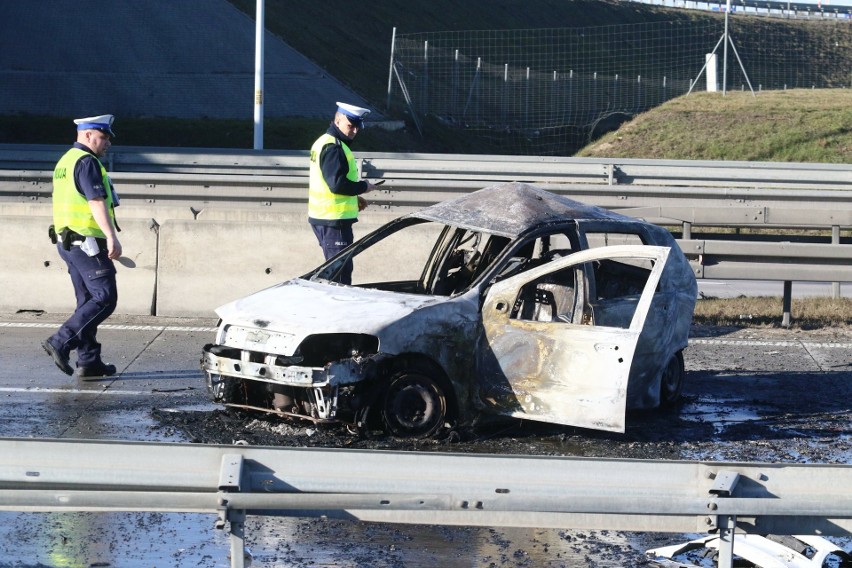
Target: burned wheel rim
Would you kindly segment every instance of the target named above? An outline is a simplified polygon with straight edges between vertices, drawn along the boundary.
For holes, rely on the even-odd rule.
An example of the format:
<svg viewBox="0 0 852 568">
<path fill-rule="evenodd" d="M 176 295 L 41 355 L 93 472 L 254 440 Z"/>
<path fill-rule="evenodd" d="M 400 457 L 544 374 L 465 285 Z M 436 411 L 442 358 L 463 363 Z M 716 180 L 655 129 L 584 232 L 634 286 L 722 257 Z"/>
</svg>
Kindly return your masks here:
<svg viewBox="0 0 852 568">
<path fill-rule="evenodd" d="M 660 394 L 660 402 L 661 406 L 671 406 L 675 404 L 680 397 L 682 392 L 685 372 L 682 352 L 677 352 L 669 361 L 661 377 Z"/>
<path fill-rule="evenodd" d="M 385 394 L 381 412 L 383 423 L 387 431 L 395 436 L 417 438 L 427 437 L 435 433 L 445 420 L 447 409 L 446 398 L 442 389 L 431 377 L 417 373 L 401 373 L 392 380 Z"/>
</svg>

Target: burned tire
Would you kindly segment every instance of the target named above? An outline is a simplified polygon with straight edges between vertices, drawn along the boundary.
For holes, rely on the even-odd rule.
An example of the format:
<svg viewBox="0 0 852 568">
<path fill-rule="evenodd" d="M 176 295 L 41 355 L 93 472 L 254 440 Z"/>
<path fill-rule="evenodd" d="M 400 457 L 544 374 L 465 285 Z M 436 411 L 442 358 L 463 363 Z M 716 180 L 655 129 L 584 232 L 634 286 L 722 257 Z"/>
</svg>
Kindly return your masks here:
<svg viewBox="0 0 852 568">
<path fill-rule="evenodd" d="M 660 405 L 663 407 L 671 407 L 678 401 L 682 393 L 685 374 L 685 369 L 682 351 L 678 351 L 669 361 L 661 377 L 660 392 Z"/>
<path fill-rule="evenodd" d="M 392 378 L 382 398 L 380 413 L 383 426 L 387 432 L 397 437 L 414 438 L 424 438 L 433 435 L 445 422 L 447 415 L 447 402 L 445 394 L 440 385 L 432 378 L 419 372 L 403 371 Z"/>
<path fill-rule="evenodd" d="M 236 402 L 239 395 L 239 379 L 213 374 L 208 374 L 207 380 L 208 382 L 208 391 L 213 402 L 226 404 Z"/>
</svg>

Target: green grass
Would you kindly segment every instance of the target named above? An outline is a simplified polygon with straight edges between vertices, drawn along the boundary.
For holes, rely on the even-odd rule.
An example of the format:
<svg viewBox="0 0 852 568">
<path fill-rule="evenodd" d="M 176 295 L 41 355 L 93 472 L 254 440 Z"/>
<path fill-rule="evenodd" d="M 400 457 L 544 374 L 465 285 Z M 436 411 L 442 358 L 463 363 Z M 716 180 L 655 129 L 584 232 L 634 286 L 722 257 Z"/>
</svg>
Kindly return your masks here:
<svg viewBox="0 0 852 568">
<path fill-rule="evenodd" d="M 754 96 L 750 93 L 730 92 L 724 97 L 719 93 L 695 93 L 677 98 L 638 116 L 578 152 L 577 156 L 590 157 L 692 159 L 832 163 L 849 163 L 852 159 L 852 90 L 848 89 L 763 91 Z"/>
</svg>

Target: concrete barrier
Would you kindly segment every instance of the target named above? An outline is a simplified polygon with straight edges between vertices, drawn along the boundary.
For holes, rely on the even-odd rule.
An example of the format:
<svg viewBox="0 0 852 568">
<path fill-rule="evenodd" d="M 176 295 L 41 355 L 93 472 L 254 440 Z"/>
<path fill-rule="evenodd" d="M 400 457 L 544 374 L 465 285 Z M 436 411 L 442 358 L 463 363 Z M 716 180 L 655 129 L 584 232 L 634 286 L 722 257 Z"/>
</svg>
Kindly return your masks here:
<svg viewBox="0 0 852 568">
<path fill-rule="evenodd" d="M 308 224 L 305 211 L 296 208 L 280 211 L 215 207 L 201 209 L 140 204 L 125 204 L 118 210 L 124 256 L 134 267 L 118 264 L 119 303 L 116 314 L 188 317 L 214 317 L 217 306 L 308 272 L 323 262 L 322 253 Z M 14 313 L 22 309 L 66 313 L 74 309 L 74 297 L 65 264 L 47 238 L 47 228 L 52 221 L 50 203 L 0 203 L 0 221 L 6 229 L 6 246 L 0 248 L 0 285 L 4 293 L 0 298 L 0 312 Z M 416 278 L 415 270 L 430 251 L 437 235 L 426 226 L 407 232 L 404 242 L 372 251 L 357 260 L 353 277 L 356 283 Z M 377 207 L 366 210 L 354 228 L 356 240 L 398 216 Z M 725 266 L 730 270 L 745 266 L 727 277 L 746 278 L 749 265 L 760 261 L 754 257 L 738 263 L 730 256 L 743 253 L 742 244 L 727 242 L 713 244 L 724 249 Z M 846 251 L 827 247 L 846 247 L 850 245 L 822 245 L 827 251 L 816 254 L 815 268 L 830 260 L 843 270 Z M 776 274 L 762 273 L 777 279 L 785 279 L 791 272 L 782 264 Z M 840 281 L 850 281 L 846 272 L 829 273 L 824 265 L 821 274 L 828 274 Z M 692 253 L 701 255 L 704 249 L 691 247 Z M 761 253 L 762 263 L 771 253 Z M 698 260 L 697 268 L 707 268 Z M 764 245 L 777 248 L 785 244 Z M 800 279 L 808 275 L 796 273 Z"/>
<path fill-rule="evenodd" d="M 196 211 L 186 207 L 172 207 L 134 205 L 120 207 L 118 216 L 125 261 L 117 263 L 119 296 L 116 314 L 190 317 L 213 316 L 215 308 L 227 302 L 309 271 L 323 262 L 322 253 L 308 224 L 305 211 L 278 212 L 213 208 Z M 48 239 L 47 228 L 52 222 L 51 204 L 0 203 L 0 217 L 11 245 L 0 249 L 0 284 L 6 292 L 0 299 L 0 311 L 39 310 L 57 313 L 71 312 L 74 307 L 74 298 L 66 266 Z M 363 214 L 363 220 L 355 225 L 355 237 L 359 238 L 394 218 L 396 214 L 380 211 Z M 377 278 L 390 278 L 406 253 L 400 249 L 400 257 L 384 259 L 365 268 Z M 413 244 L 431 247 L 431 241 Z"/>
<path fill-rule="evenodd" d="M 157 277 L 156 315 L 182 317 L 214 316 L 215 307 L 310 271 L 324 262 L 322 252 L 303 212 L 278 215 L 262 212 L 212 209 L 199 215 L 197 220 L 165 220 L 159 228 L 159 263 Z M 428 254 L 434 244 L 435 232 L 424 229 L 416 232 L 415 242 L 408 242 L 405 248 L 400 247 L 390 256 L 365 259 L 359 269 L 363 280 L 392 280 L 411 257 Z M 393 214 L 377 212 L 364 216 L 354 227 L 355 239 L 360 238 L 394 218 Z"/>
<path fill-rule="evenodd" d="M 297 226 L 291 222 L 223 223 L 215 221 L 200 221 L 167 220 L 160 226 L 160 261 L 158 270 L 157 315 L 170 316 L 214 316 L 214 309 L 222 304 L 305 272 L 322 261 L 322 254 L 306 222 Z"/>
<path fill-rule="evenodd" d="M 75 304 L 75 297 L 66 266 L 48 237 L 48 226 L 53 222 L 50 215 L 28 215 L 24 216 L 1 216 L 0 222 L 4 228 L 7 246 L 0 248 L 0 286 L 5 291 L 0 298 L 0 311 L 12 313 L 22 310 L 39 310 L 62 313 L 73 311 Z M 133 269 L 117 262 L 119 299 L 116 314 L 151 315 L 156 280 L 157 234 L 150 226 L 150 220 L 140 219 L 128 219 L 121 223 L 123 230 L 120 236 L 126 264 L 133 264 Z"/>
</svg>

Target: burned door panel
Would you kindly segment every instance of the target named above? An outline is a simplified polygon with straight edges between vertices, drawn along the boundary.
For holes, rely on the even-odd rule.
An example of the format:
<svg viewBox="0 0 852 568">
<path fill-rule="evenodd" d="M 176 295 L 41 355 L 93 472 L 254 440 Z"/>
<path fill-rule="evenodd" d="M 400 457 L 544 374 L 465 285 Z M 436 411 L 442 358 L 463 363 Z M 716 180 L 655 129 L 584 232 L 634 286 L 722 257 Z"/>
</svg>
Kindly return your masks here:
<svg viewBox="0 0 852 568">
<path fill-rule="evenodd" d="M 478 393 L 480 403 L 493 412 L 543 421 L 611 431 L 624 431 L 627 387 L 637 341 L 668 254 L 668 247 L 618 246 L 581 252 L 494 284 L 486 297 L 482 311 L 484 336 L 480 351 L 480 381 Z M 646 273 L 646 280 L 638 298 L 620 303 L 619 320 L 627 321 L 627 325 L 605 326 L 594 323 L 576 323 L 575 312 L 584 310 L 589 298 L 582 285 L 584 272 L 597 261 L 608 261 L 614 258 L 653 261 L 654 267 Z M 570 296 L 571 315 L 561 318 L 558 302 L 546 296 L 547 286 L 567 288 L 570 282 L 574 293 L 561 292 Z M 630 314 L 624 313 L 624 306 L 633 306 Z M 567 283 L 564 274 L 574 275 Z"/>
<path fill-rule="evenodd" d="M 627 381 L 632 353 L 632 343 L 625 333 L 588 327 L 582 330 L 582 335 L 567 343 L 556 337 L 553 328 L 567 325 L 558 323 L 522 322 L 520 326 L 503 330 L 490 339 L 493 359 L 499 368 L 481 375 L 488 383 L 479 393 L 498 413 L 541 421 L 613 431 L 623 431 Z"/>
</svg>

